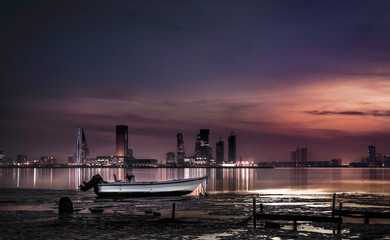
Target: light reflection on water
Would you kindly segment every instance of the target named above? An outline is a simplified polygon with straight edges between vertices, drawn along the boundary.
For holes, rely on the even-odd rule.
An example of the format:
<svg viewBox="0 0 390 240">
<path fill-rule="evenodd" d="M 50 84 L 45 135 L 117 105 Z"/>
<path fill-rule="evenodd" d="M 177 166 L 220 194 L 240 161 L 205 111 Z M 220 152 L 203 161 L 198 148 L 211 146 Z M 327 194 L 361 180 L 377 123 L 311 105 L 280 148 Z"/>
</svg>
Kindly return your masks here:
<svg viewBox="0 0 390 240">
<path fill-rule="evenodd" d="M 384 168 L 291 168 L 277 168 L 273 169 L 255 168 L 0 168 L 0 188 L 56 189 L 66 189 L 70 190 L 77 189 L 80 184 L 84 181 L 89 181 L 93 175 L 100 173 L 104 180 L 111 182 L 114 181 L 113 174 L 116 174 L 118 178 L 123 180 L 127 174 L 132 174 L 136 176 L 136 181 L 156 181 L 197 177 L 208 175 L 207 191 L 211 193 L 265 193 L 282 194 L 288 192 L 296 193 L 341 192 L 354 192 L 365 193 L 390 194 L 390 169 Z"/>
</svg>

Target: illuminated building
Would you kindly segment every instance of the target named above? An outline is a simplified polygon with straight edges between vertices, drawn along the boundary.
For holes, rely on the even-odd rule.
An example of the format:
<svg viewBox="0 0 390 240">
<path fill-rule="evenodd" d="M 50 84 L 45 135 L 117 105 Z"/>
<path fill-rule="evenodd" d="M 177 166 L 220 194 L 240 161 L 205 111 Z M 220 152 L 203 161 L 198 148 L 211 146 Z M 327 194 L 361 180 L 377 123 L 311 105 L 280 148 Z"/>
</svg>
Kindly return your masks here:
<svg viewBox="0 0 390 240">
<path fill-rule="evenodd" d="M 307 167 L 307 147 L 302 148 L 298 147 L 296 149 L 292 149 L 291 152 L 291 162 L 293 167 Z"/>
<path fill-rule="evenodd" d="M 377 165 L 377 160 L 376 147 L 373 145 L 369 145 L 368 148 L 368 163 L 369 167 L 376 167 Z"/>
<path fill-rule="evenodd" d="M 124 157 L 116 156 L 98 156 L 97 155 L 96 160 L 97 165 L 104 166 L 120 166 L 124 165 L 125 161 L 125 159 Z"/>
<path fill-rule="evenodd" d="M 158 165 L 158 160 L 156 159 L 134 159 L 126 162 L 128 167 L 157 167 Z"/>
<path fill-rule="evenodd" d="M 79 164 L 78 165 L 85 163 L 86 160 L 89 156 L 89 151 L 84 132 L 83 128 L 78 127 L 77 137 L 76 144 L 75 161 L 76 159 L 75 164 Z"/>
<path fill-rule="evenodd" d="M 27 162 L 27 155 L 17 155 L 17 163 L 20 164 L 26 164 Z"/>
<path fill-rule="evenodd" d="M 56 162 L 56 158 L 52 157 L 45 156 L 41 156 L 40 161 L 40 163 L 45 164 L 55 164 Z"/>
<path fill-rule="evenodd" d="M 236 163 L 236 136 L 235 136 L 232 131 L 231 134 L 228 138 L 228 162 L 231 163 Z"/>
<path fill-rule="evenodd" d="M 176 165 L 175 157 L 175 153 L 173 152 L 168 152 L 166 155 L 166 166 L 175 167 Z M 184 158 L 183 161 L 184 163 Z"/>
<path fill-rule="evenodd" d="M 195 146 L 195 154 L 194 156 L 195 160 L 194 164 L 202 165 L 209 164 L 210 164 L 210 160 L 212 159 L 212 149 L 209 145 L 209 129 L 200 129 L 200 133 L 197 136 Z"/>
<path fill-rule="evenodd" d="M 216 163 L 219 164 L 223 164 L 224 160 L 224 141 L 221 140 L 221 136 L 220 139 L 216 144 Z"/>
<path fill-rule="evenodd" d="M 72 164 L 75 163 L 75 160 L 74 156 L 70 155 L 68 155 L 68 164 Z"/>
<path fill-rule="evenodd" d="M 0 151 L 0 163 L 4 163 L 6 159 L 6 155 L 4 151 Z"/>
<path fill-rule="evenodd" d="M 177 164 L 182 165 L 184 164 L 184 160 L 186 157 L 184 146 L 184 142 L 183 137 L 181 133 L 178 133 L 177 136 Z"/>
<path fill-rule="evenodd" d="M 128 143 L 128 126 L 122 125 L 117 125 L 116 128 L 116 156 L 127 157 Z"/>
</svg>

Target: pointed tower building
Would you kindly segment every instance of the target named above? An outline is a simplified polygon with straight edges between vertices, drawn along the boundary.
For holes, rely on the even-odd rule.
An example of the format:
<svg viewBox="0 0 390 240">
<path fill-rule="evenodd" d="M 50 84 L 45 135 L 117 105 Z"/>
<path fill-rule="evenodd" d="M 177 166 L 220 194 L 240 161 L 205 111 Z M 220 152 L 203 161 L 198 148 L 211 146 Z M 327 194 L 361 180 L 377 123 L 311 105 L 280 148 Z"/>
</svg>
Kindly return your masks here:
<svg viewBox="0 0 390 240">
<path fill-rule="evenodd" d="M 86 140 L 85 134 L 83 128 L 80 128 L 79 126 L 77 133 L 76 146 L 75 159 L 75 163 L 78 165 L 80 165 L 86 162 L 86 160 L 89 156 L 89 151 L 88 146 Z"/>
</svg>

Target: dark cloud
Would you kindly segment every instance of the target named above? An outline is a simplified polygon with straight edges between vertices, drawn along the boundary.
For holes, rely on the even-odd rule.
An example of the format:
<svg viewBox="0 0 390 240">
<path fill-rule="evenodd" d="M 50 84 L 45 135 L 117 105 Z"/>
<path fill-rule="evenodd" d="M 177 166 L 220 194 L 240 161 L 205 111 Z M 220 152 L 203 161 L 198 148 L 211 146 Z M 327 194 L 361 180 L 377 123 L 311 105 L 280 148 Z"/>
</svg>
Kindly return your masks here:
<svg viewBox="0 0 390 240">
<path fill-rule="evenodd" d="M 311 111 L 305 111 L 303 112 L 312 115 L 343 115 L 362 116 L 366 116 L 385 117 L 390 117 L 390 111 L 383 111 L 375 110 L 362 112 L 360 111 L 322 111 L 315 110 Z"/>
<path fill-rule="evenodd" d="M 112 153 L 115 124 L 128 124 L 133 133 L 132 144 L 136 151 L 162 158 L 167 150 L 174 150 L 176 131 L 183 131 L 188 147 L 193 149 L 193 141 L 199 128 L 210 128 L 213 133 L 226 134 L 226 128 L 233 128 L 237 133 L 242 132 L 241 145 L 242 155 L 251 157 L 265 155 L 272 159 L 281 159 L 285 156 L 283 151 L 292 145 L 313 143 L 322 153 L 335 145 L 316 135 L 343 136 L 345 132 L 312 132 L 316 137 L 304 139 L 312 130 L 298 123 L 294 132 L 303 133 L 293 137 L 290 131 L 280 135 L 275 133 L 284 123 L 279 119 L 266 119 L 268 110 L 278 112 L 262 95 L 246 98 L 247 92 L 284 90 L 320 81 L 342 81 L 357 77 L 377 77 L 388 79 L 390 59 L 390 34 L 389 1 L 267 1 L 118 1 L 1 1 L 0 6 L 0 87 L 3 91 L 0 106 L 0 149 L 12 154 L 23 152 L 38 154 L 48 148 L 62 155 L 72 154 L 76 129 L 79 125 L 85 128 L 89 143 L 96 154 Z M 389 117 L 390 111 L 357 111 L 305 111 L 311 115 L 339 115 Z"/>
</svg>

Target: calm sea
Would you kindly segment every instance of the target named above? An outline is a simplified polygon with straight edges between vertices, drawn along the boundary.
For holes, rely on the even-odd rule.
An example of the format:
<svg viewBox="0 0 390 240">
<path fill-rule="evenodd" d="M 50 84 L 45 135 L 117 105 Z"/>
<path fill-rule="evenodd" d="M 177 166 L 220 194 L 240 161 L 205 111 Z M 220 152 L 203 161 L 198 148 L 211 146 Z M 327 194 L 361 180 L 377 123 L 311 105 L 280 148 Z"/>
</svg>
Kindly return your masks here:
<svg viewBox="0 0 390 240">
<path fill-rule="evenodd" d="M 186 178 L 197 177 L 207 175 L 207 191 L 210 193 L 242 193 L 269 192 L 274 193 L 299 192 L 307 193 L 316 192 L 330 193 L 337 192 L 369 193 L 390 195 L 390 169 L 382 168 L 278 168 L 271 169 L 256 168 L 0 168 L 0 188 L 43 189 L 76 190 L 83 181 L 89 181 L 91 177 L 98 173 L 107 181 L 114 181 L 113 174 L 116 174 L 118 179 L 124 179 L 127 173 L 135 175 L 136 181 L 155 181 Z"/>
</svg>

